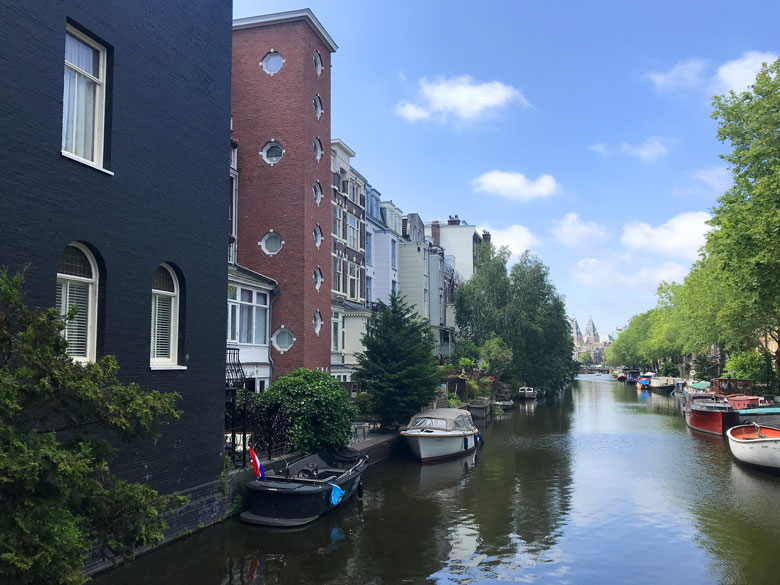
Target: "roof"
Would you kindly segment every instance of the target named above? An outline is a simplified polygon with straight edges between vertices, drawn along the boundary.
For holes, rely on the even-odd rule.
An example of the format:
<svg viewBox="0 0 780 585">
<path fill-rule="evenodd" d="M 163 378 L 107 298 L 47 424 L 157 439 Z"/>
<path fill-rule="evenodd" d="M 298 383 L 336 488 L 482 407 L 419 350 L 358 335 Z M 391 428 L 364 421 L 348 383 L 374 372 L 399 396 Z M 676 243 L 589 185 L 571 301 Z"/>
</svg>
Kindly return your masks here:
<svg viewBox="0 0 780 585">
<path fill-rule="evenodd" d="M 233 20 L 233 30 L 237 30 L 303 20 L 309 25 L 331 52 L 337 51 L 338 46 L 320 22 L 314 15 L 310 9 L 306 9 L 276 13 L 238 19 Z"/>
<path fill-rule="evenodd" d="M 237 264 L 228 267 L 228 277 L 236 277 L 273 287 L 277 287 L 279 282 L 269 277 Z"/>
<path fill-rule="evenodd" d="M 710 382 L 702 381 L 698 382 L 695 382 L 689 385 L 693 388 L 696 389 L 706 389 L 710 387 Z"/>
</svg>

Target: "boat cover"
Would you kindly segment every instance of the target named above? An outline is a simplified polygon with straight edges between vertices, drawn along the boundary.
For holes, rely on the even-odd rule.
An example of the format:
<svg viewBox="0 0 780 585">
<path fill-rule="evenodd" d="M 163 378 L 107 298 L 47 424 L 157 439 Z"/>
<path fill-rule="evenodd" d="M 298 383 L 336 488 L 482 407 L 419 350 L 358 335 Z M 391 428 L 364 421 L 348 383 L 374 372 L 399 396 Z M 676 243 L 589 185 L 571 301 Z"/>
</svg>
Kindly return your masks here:
<svg viewBox="0 0 780 585">
<path fill-rule="evenodd" d="M 453 430 L 471 430 L 475 428 L 471 417 L 471 413 L 465 410 L 450 408 L 442 408 L 426 410 L 416 414 L 411 420 L 407 429 L 435 429 L 452 431 Z"/>
<path fill-rule="evenodd" d="M 700 390 L 708 389 L 711 385 L 711 382 L 701 381 L 699 382 L 695 382 L 691 384 L 690 383 L 690 387 L 695 389 Z"/>
</svg>

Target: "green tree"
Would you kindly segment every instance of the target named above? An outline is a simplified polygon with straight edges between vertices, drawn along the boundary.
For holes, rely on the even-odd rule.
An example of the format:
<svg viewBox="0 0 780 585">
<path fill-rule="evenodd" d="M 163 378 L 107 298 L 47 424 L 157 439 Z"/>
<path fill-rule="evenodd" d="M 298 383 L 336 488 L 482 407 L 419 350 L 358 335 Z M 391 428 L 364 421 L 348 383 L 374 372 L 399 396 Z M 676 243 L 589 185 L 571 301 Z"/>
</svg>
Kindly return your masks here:
<svg viewBox="0 0 780 585">
<path fill-rule="evenodd" d="M 108 462 L 113 451 L 106 439 L 113 434 L 120 442 L 143 436 L 154 436 L 155 424 L 178 417 L 174 405 L 178 395 L 143 391 L 135 384 L 124 385 L 117 380 L 118 365 L 110 355 L 97 362 L 83 365 L 72 360 L 66 353 L 67 343 L 61 334 L 66 324 L 55 308 L 40 313 L 27 307 L 22 296 L 23 273 L 10 277 L 4 268 L 0 274 L 0 582 L 19 584 L 78 584 L 83 582 L 82 568 L 93 544 L 102 544 L 120 555 L 129 555 L 136 547 L 154 544 L 163 538 L 165 511 L 184 502 L 184 498 L 162 495 L 145 486 L 120 480 L 111 474 Z M 67 318 L 76 316 L 74 308 Z"/>
<path fill-rule="evenodd" d="M 484 363 L 484 368 L 488 376 L 492 376 L 500 380 L 506 380 L 511 370 L 513 359 L 513 352 L 499 336 L 492 332 L 490 336 L 479 349 L 479 354 Z"/>
<path fill-rule="evenodd" d="M 780 59 L 771 64 L 764 65 L 749 90 L 739 93 L 731 92 L 713 99 L 714 112 L 711 116 L 719 122 L 718 137 L 723 142 L 730 142 L 733 151 L 723 156 L 731 168 L 734 184 L 719 200 L 710 223 L 715 228 L 707 236 L 706 251 L 720 262 L 724 270 L 722 280 L 728 280 L 732 289 L 738 288 L 745 293 L 736 297 L 734 314 L 739 317 L 733 321 L 740 326 L 733 329 L 737 344 L 745 348 L 758 346 L 761 339 L 768 337 L 776 342 L 780 341 L 780 211 L 780 81 Z M 775 376 L 780 373 L 780 347 L 773 354 Z"/>
<path fill-rule="evenodd" d="M 584 365 L 587 366 L 592 364 L 593 363 L 593 359 L 590 353 L 586 352 L 582 354 L 581 354 L 579 358 L 579 362 Z"/>
<path fill-rule="evenodd" d="M 346 447 L 351 437 L 353 422 L 358 413 L 357 407 L 350 403 L 348 394 L 341 384 L 328 374 L 317 370 L 301 368 L 279 378 L 264 393 L 246 393 L 248 425 L 253 433 L 263 441 L 270 452 L 274 442 L 287 442 L 289 449 L 309 453 Z"/>
<path fill-rule="evenodd" d="M 373 396 L 374 410 L 380 417 L 383 423 L 405 422 L 422 407 L 434 400 L 440 381 L 440 375 L 434 356 L 434 343 L 429 324 L 413 311 L 402 297 L 392 292 L 389 305 L 380 301 L 378 310 L 369 321 L 362 340 L 365 351 L 356 356 L 360 367 L 356 377 Z"/>
</svg>

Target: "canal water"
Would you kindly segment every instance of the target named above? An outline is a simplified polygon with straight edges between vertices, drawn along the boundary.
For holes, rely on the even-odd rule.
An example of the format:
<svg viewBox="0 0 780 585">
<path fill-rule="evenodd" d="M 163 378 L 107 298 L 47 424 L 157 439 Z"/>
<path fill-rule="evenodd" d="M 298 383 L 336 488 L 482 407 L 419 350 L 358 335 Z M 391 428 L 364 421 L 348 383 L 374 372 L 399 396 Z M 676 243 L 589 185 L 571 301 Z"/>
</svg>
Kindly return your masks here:
<svg viewBox="0 0 780 585">
<path fill-rule="evenodd" d="M 780 477 L 735 464 L 724 439 L 688 431 L 672 399 L 639 391 L 605 376 L 581 376 L 561 399 L 548 403 L 528 403 L 481 426 L 486 445 L 475 456 L 425 467 L 403 456 L 368 470 L 364 475 L 365 495 L 303 529 L 282 531 L 242 525 L 239 521 L 223 522 L 94 579 L 97 585 L 150 584 L 170 585 L 363 584 L 494 584 L 515 583 L 564 584 L 780 584 Z"/>
</svg>

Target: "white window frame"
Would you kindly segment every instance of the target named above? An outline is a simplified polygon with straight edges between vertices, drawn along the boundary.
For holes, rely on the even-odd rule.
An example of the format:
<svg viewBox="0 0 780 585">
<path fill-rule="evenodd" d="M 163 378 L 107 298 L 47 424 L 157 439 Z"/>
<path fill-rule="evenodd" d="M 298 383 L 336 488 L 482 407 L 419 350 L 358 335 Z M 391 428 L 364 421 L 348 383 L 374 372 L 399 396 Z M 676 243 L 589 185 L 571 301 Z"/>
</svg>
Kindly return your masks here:
<svg viewBox="0 0 780 585">
<path fill-rule="evenodd" d="M 317 224 L 314 229 L 312 233 L 315 247 L 319 250 L 324 240 L 324 238 L 321 227 Z"/>
<path fill-rule="evenodd" d="M 262 247 L 263 252 L 269 256 L 274 256 L 282 251 L 283 247 L 284 249 L 285 242 L 277 232 L 270 230 L 267 234 L 266 233 L 258 244 Z M 279 249 L 275 251 L 271 251 L 267 246 L 267 240 L 271 237 L 275 237 L 279 238 L 280 242 Z"/>
<path fill-rule="evenodd" d="M 169 264 L 163 263 L 159 265 L 168 272 L 172 279 L 174 287 L 174 292 L 160 290 L 152 288 L 151 328 L 150 333 L 150 366 L 178 365 L 178 337 L 180 286 L 176 273 Z M 154 309 L 155 297 L 171 297 L 171 316 L 169 350 L 169 357 L 165 358 L 158 358 L 152 357 L 152 350 L 155 346 L 155 314 Z"/>
<path fill-rule="evenodd" d="M 323 199 L 323 191 L 321 185 L 319 181 L 315 181 L 312 188 L 313 192 L 313 196 L 315 201 L 318 206 L 320 205 Z"/>
<path fill-rule="evenodd" d="M 319 137 L 315 137 L 313 144 L 314 155 L 317 162 L 319 162 L 323 156 L 324 152 L 321 141 Z"/>
<path fill-rule="evenodd" d="M 336 258 L 336 268 L 335 272 L 334 279 L 336 283 L 336 287 L 332 289 L 335 292 L 342 293 L 343 281 L 343 267 L 344 261 L 340 258 Z"/>
<path fill-rule="evenodd" d="M 336 206 L 336 223 L 333 230 L 332 234 L 341 241 L 343 241 L 343 211 L 340 206 Z"/>
<path fill-rule="evenodd" d="M 316 93 L 313 99 L 313 108 L 315 115 L 318 120 L 321 118 L 324 113 L 324 109 L 320 95 Z"/>
<path fill-rule="evenodd" d="M 392 238 L 391 243 L 391 269 L 397 269 L 397 254 L 398 244 L 396 240 Z"/>
<path fill-rule="evenodd" d="M 347 245 L 354 250 L 359 250 L 359 219 L 354 215 L 348 212 L 347 213 Z"/>
<path fill-rule="evenodd" d="M 227 337 L 227 342 L 233 344 L 268 347 L 270 337 L 270 300 L 268 291 L 230 282 L 228 292 Z M 240 315 L 242 306 L 252 311 L 251 341 L 241 341 L 241 319 Z M 255 335 L 258 312 L 265 312 L 265 342 L 258 342 Z M 241 290 L 250 292 L 252 296 L 251 302 L 241 300 Z M 265 295 L 265 304 L 257 300 L 258 294 Z M 235 298 L 231 298 L 231 288 L 235 289 Z M 235 316 L 235 322 L 234 335 L 232 329 L 232 321 Z"/>
<path fill-rule="evenodd" d="M 319 266 L 314 269 L 313 274 L 313 281 L 316 291 L 320 292 L 319 291 L 321 287 L 324 280 L 321 269 L 320 270 Z"/>
<path fill-rule="evenodd" d="M 61 148 L 62 155 L 112 174 L 103 167 L 105 114 L 107 51 L 105 47 L 87 35 L 70 25 L 66 25 L 66 37 L 68 34 L 99 52 L 98 77 L 92 75 L 63 59 L 64 67 L 96 84 L 95 104 L 93 113 L 94 117 L 94 123 L 92 140 L 93 144 L 93 159 L 87 159 L 75 153 L 71 143 L 71 150 Z M 74 103 L 73 118 L 75 121 L 77 104 Z M 63 85 L 63 110 L 64 108 L 64 94 L 65 90 Z M 65 121 L 63 117 L 63 132 L 65 125 Z"/>
<path fill-rule="evenodd" d="M 316 310 L 312 322 L 313 328 L 317 336 L 319 336 L 323 323 L 322 313 L 318 310 Z"/>
<path fill-rule="evenodd" d="M 372 302 L 372 298 L 373 278 L 369 276 L 366 276 L 366 286 L 365 290 L 366 292 L 366 296 L 365 300 L 367 305 L 370 305 Z"/>
<path fill-rule="evenodd" d="M 315 68 L 315 71 L 318 77 L 321 75 L 324 69 L 324 64 L 320 52 L 316 49 L 313 55 L 313 60 Z"/>
<path fill-rule="evenodd" d="M 280 142 L 274 138 L 271 138 L 264 146 L 259 154 L 263 159 L 269 166 L 273 166 L 279 163 L 283 158 L 286 152 Z M 268 156 L 268 150 L 274 146 L 280 146 L 282 153 L 278 160 L 272 160 Z"/>
<path fill-rule="evenodd" d="M 271 76 L 278 74 L 283 68 L 286 62 L 283 56 L 276 49 L 271 49 L 264 57 L 262 61 L 259 64 L 265 73 Z M 268 63 L 273 57 L 277 57 L 281 58 L 281 64 L 277 70 L 272 72 L 268 68 Z"/>
<path fill-rule="evenodd" d="M 63 274 L 58 272 L 56 278 L 58 288 L 62 282 L 75 282 L 86 283 L 88 287 L 87 332 L 86 349 L 86 356 L 69 356 L 75 361 L 86 363 L 96 361 L 97 314 L 97 299 L 99 280 L 99 274 L 96 260 L 90 250 L 85 246 L 78 242 L 72 242 L 66 247 L 72 247 L 76 248 L 84 254 L 89 262 L 92 273 L 92 278 L 90 279 L 73 275 Z M 60 333 L 67 339 L 67 327 Z"/>
<path fill-rule="evenodd" d="M 332 311 L 331 320 L 331 352 L 340 352 L 343 350 L 342 335 L 342 313 L 338 311 Z"/>
<path fill-rule="evenodd" d="M 284 353 L 289 350 L 293 347 L 296 340 L 294 335 L 291 330 L 287 328 L 282 324 L 273 334 L 271 337 L 271 342 L 275 349 L 277 349 L 280 353 Z M 290 333 L 292 337 L 292 341 L 289 347 L 283 348 L 277 344 L 277 339 L 280 334 L 285 331 Z"/>
<path fill-rule="evenodd" d="M 373 265 L 372 253 L 373 251 L 373 234 L 367 230 L 365 236 L 365 263 L 368 267 Z"/>
<path fill-rule="evenodd" d="M 360 273 L 358 265 L 352 262 L 347 262 L 347 279 L 346 294 L 348 299 L 358 301 L 360 296 L 359 277 Z"/>
</svg>

